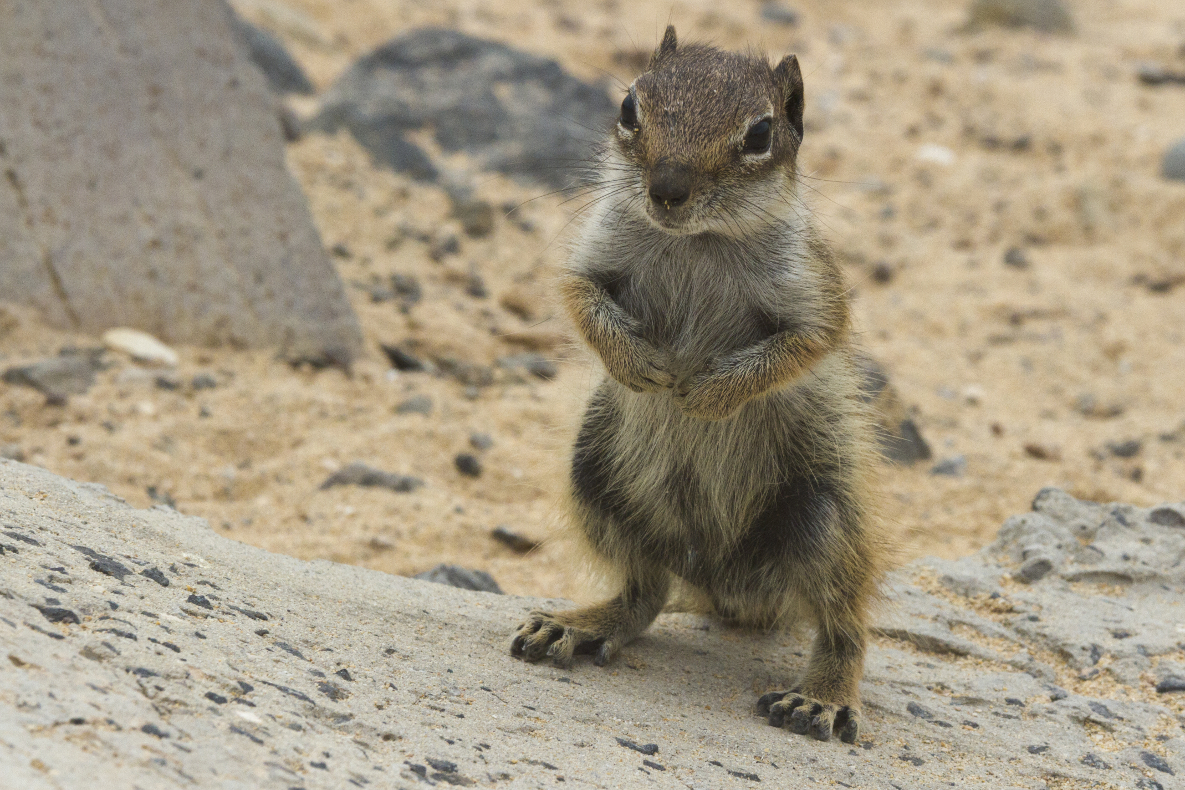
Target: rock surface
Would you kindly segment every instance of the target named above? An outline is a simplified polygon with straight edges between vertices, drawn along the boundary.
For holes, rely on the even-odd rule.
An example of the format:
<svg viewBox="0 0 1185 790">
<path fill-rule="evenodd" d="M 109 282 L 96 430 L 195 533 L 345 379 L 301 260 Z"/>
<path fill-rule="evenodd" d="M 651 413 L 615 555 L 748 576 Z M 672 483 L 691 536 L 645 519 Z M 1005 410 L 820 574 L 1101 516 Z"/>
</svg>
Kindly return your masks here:
<svg viewBox="0 0 1185 790">
<path fill-rule="evenodd" d="M 435 140 L 446 153 L 466 151 L 485 167 L 510 174 L 526 176 L 558 188 L 571 184 L 571 175 L 590 154 L 589 142 L 600 136 L 586 127 L 597 118 L 611 124 L 616 108 L 604 90 L 568 75 L 557 62 L 447 29 L 425 28 L 399 36 L 358 61 L 327 93 L 318 116 L 311 121 L 309 127 L 328 131 L 347 127 L 377 162 L 422 179 L 435 178 L 439 172 L 427 153 L 406 138 L 405 133 L 431 125 Z"/>
<path fill-rule="evenodd" d="M 121 324 L 147 331 L 169 343 L 278 345 L 295 355 L 312 356 L 333 348 L 349 357 L 362 346 L 358 322 L 324 253 L 303 194 L 287 170 L 281 130 L 264 78 L 238 49 L 229 8 L 220 0 L 179 4 L 150 0 L 87 0 L 79 3 L 9 3 L 0 34 L 0 172 L 0 291 L 8 300 L 33 304 L 60 326 L 96 332 Z"/>
<path fill-rule="evenodd" d="M 1035 788 L 1174 787 L 1185 765 L 1181 694 L 1155 692 L 1182 660 L 1185 530 L 1152 522 L 1152 510 L 1080 502 L 1057 490 L 1042 491 L 1032 512 L 1009 520 L 995 545 L 965 560 L 917 562 L 891 576 L 862 688 L 869 722 L 858 747 L 813 741 L 769 727 L 752 713 L 757 694 L 781 686 L 802 666 L 804 645 L 792 637 L 741 632 L 699 615 L 668 613 L 605 670 L 583 662 L 569 670 L 517 663 L 506 654 L 509 628 L 531 608 L 569 604 L 470 592 L 325 562 L 303 562 L 231 541 L 167 507 L 136 511 L 104 490 L 8 460 L 0 468 L 0 759 L 9 786 L 33 789 L 106 786 L 257 788 L 415 787 L 422 784 L 534 787 L 574 782 L 599 787 L 741 788 L 755 784 L 876 788 Z M 1028 555 L 1046 557 L 1051 570 L 1030 585 L 1011 578 Z M 1085 668 L 1103 670 L 1082 681 Z"/>
</svg>

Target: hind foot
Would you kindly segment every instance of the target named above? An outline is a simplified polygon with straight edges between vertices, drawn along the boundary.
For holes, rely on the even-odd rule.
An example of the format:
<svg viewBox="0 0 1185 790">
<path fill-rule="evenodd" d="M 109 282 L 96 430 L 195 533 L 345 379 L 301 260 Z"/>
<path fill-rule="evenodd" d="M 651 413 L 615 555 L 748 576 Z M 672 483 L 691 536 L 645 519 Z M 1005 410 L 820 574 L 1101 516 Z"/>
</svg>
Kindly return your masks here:
<svg viewBox="0 0 1185 790">
<path fill-rule="evenodd" d="M 770 726 L 783 727 L 797 734 L 809 735 L 817 740 L 828 741 L 834 732 L 844 743 L 855 743 L 859 735 L 861 715 L 859 706 L 824 701 L 807 696 L 794 689 L 789 691 L 776 691 L 765 694 L 757 701 L 757 711 L 760 715 L 767 716 Z"/>
</svg>

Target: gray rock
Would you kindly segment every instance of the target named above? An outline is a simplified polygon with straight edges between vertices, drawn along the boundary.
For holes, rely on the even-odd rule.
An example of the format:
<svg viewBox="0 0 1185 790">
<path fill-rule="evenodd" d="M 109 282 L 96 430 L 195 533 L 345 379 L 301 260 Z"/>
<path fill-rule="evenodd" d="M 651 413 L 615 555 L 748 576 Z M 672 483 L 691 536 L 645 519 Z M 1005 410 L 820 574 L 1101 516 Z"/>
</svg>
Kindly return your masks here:
<svg viewBox="0 0 1185 790">
<path fill-rule="evenodd" d="M 314 87 L 296 60 L 289 54 L 281 41 L 274 35 L 234 15 L 233 20 L 233 27 L 250 60 L 263 72 L 271 89 L 278 94 L 293 93 L 308 95 L 314 94 Z"/>
<path fill-rule="evenodd" d="M 331 347 L 351 357 L 361 349 L 362 333 L 337 274 L 327 259 L 304 196 L 286 166 L 282 131 L 264 77 L 241 52 L 232 29 L 232 14 L 225 2 L 161 3 L 154 0 L 119 0 L 111 4 L 26 2 L 7 11 L 0 32 L 0 133 L 6 177 L 0 198 L 0 287 L 6 298 L 35 306 L 55 325 L 97 333 L 117 325 L 142 329 L 169 343 L 279 347 L 286 356 L 316 355 Z M 46 100 L 44 86 L 52 86 L 52 100 Z"/>
<path fill-rule="evenodd" d="M 413 578 L 438 584 L 442 584 L 461 589 L 503 595 L 502 590 L 490 574 L 484 571 L 467 569 L 456 565 L 440 564 L 430 570 L 416 575 Z"/>
<path fill-rule="evenodd" d="M 395 410 L 396 414 L 421 414 L 427 416 L 431 414 L 433 404 L 431 398 L 426 395 L 416 395 L 396 405 Z"/>
<path fill-rule="evenodd" d="M 966 458 L 963 454 L 942 459 L 933 466 L 930 471 L 932 475 L 957 477 L 961 476 L 965 473 L 967 464 Z"/>
<path fill-rule="evenodd" d="M 64 353 L 60 356 L 28 365 L 10 367 L 1 375 L 4 383 L 32 387 L 43 393 L 49 401 L 63 404 L 69 395 L 84 394 L 93 386 L 100 364 L 97 354 L 83 353 Z"/>
<path fill-rule="evenodd" d="M 501 358 L 498 362 L 499 367 L 513 370 L 519 367 L 539 379 L 548 380 L 554 379 L 558 372 L 554 363 L 541 354 L 534 352 L 527 352 Z"/>
<path fill-rule="evenodd" d="M 1162 176 L 1167 179 L 1185 181 L 1185 138 L 1182 138 L 1172 145 L 1165 154 L 1162 164 Z"/>
<path fill-rule="evenodd" d="M 420 372 L 426 369 L 424 362 L 410 353 L 396 346 L 392 345 L 382 344 L 381 349 L 387 357 L 395 369 L 404 372 Z"/>
<path fill-rule="evenodd" d="M 470 445 L 475 449 L 481 451 L 488 450 L 493 446 L 494 442 L 492 438 L 489 434 L 481 432 L 475 432 L 470 435 L 469 440 Z"/>
<path fill-rule="evenodd" d="M 1011 247 L 1006 252 L 1003 259 L 1005 264 L 1014 268 L 1021 269 L 1026 269 L 1030 267 L 1031 263 L 1027 254 L 1023 248 L 1017 247 Z"/>
<path fill-rule="evenodd" d="M 0 462 L 0 654 L 6 657 L 0 708 L 0 758 L 7 785 L 32 790 L 68 787 L 337 788 L 347 779 L 369 786 L 554 786 L 558 776 L 582 785 L 627 788 L 633 768 L 646 768 L 658 786 L 746 787 L 803 783 L 856 785 L 873 790 L 940 787 L 957 775 L 966 788 L 1037 788 L 1053 775 L 1068 787 L 1170 787 L 1185 749 L 1168 707 L 1118 698 L 1093 697 L 1052 686 L 1032 654 L 1083 642 L 1137 670 L 1139 660 L 1175 652 L 1175 631 L 1162 641 L 1165 614 L 1185 604 L 1170 560 L 1179 529 L 1150 524 L 1147 509 L 1079 502 L 1053 489 L 1038 497 L 1040 520 L 1012 526 L 1002 543 L 1031 539 L 1036 531 L 1073 537 L 1086 522 L 1101 542 L 1149 539 L 1165 556 L 1153 568 L 1163 578 L 1103 594 L 1057 582 L 1056 571 L 1034 585 L 998 591 L 992 619 L 976 612 L 985 603 L 931 595 L 913 583 L 921 574 L 998 580 L 1016 565 L 1008 544 L 956 561 L 922 560 L 893 574 L 875 624 L 885 639 L 870 643 L 863 683 L 865 756 L 791 735 L 752 714 L 756 692 L 785 687 L 804 668 L 807 643 L 796 636 L 709 627 L 698 614 L 665 613 L 604 672 L 583 658 L 569 670 L 514 661 L 506 654 L 509 631 L 530 609 L 567 609 L 569 602 L 483 594 L 444 585 L 486 586 L 489 575 L 444 566 L 428 573 L 445 583 L 430 585 L 361 568 L 274 555 L 218 535 L 203 521 L 163 509 L 135 510 L 96 485 L 79 484 L 15 462 Z M 1109 749 L 1101 753 L 1092 739 L 1105 731 Z M 660 753 L 664 770 L 641 761 Z"/>
<path fill-rule="evenodd" d="M 1075 25 L 1070 12 L 1060 0 L 974 0 L 971 5 L 966 30 L 973 31 L 992 26 L 1000 26 L 1016 28 L 1031 28 L 1041 32 L 1066 34 L 1073 32 Z"/>
<path fill-rule="evenodd" d="M 788 26 L 795 26 L 799 23 L 800 19 L 798 12 L 793 9 L 786 6 L 776 0 L 768 0 L 762 4 L 760 13 L 762 20 Z"/>
<path fill-rule="evenodd" d="M 355 461 L 331 475 L 318 487 L 322 490 L 341 485 L 356 485 L 366 487 L 380 487 L 402 493 L 413 491 L 423 485 L 423 481 L 415 477 L 386 472 L 369 466 L 359 461 Z"/>
<path fill-rule="evenodd" d="M 560 188 L 572 185 L 576 164 L 590 157 L 590 141 L 600 135 L 586 127 L 610 129 L 616 114 L 615 102 L 601 88 L 581 82 L 565 72 L 556 62 L 448 29 L 425 28 L 405 33 L 362 58 L 328 91 L 311 128 L 323 130 L 349 129 L 377 162 L 421 179 L 434 179 L 439 172 L 427 155 L 404 136 L 407 131 L 431 127 L 436 141 L 445 152 L 465 151 L 486 168 L 529 178 Z"/>
</svg>

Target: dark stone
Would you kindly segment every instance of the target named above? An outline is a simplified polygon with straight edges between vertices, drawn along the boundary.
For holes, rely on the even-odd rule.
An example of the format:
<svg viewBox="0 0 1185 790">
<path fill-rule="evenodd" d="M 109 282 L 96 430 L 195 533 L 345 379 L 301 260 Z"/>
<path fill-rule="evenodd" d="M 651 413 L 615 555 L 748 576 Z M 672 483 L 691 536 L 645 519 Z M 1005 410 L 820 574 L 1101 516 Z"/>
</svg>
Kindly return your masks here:
<svg viewBox="0 0 1185 790">
<path fill-rule="evenodd" d="M 1185 677 L 1170 674 L 1161 679 L 1157 684 L 1155 688 L 1156 692 L 1162 694 L 1180 692 L 1185 692 Z"/>
<path fill-rule="evenodd" d="M 430 570 L 416 575 L 412 578 L 438 583 L 463 589 L 498 594 L 503 594 L 501 589 L 491 575 L 484 571 L 467 569 L 454 565 L 441 564 Z"/>
<path fill-rule="evenodd" d="M 1043 557 L 1031 557 L 1022 564 L 1015 574 L 1016 578 L 1026 583 L 1032 583 L 1040 580 L 1053 570 L 1053 563 L 1050 559 Z"/>
<path fill-rule="evenodd" d="M 643 765 L 650 768 L 654 770 L 662 771 L 666 770 L 665 766 L 643 758 Z"/>
<path fill-rule="evenodd" d="M 1074 21 L 1069 11 L 1060 0 L 974 0 L 969 10 L 969 18 L 965 29 L 969 31 L 976 31 L 989 26 L 999 26 L 1013 28 L 1030 28 L 1040 32 L 1067 34 L 1074 31 Z"/>
<path fill-rule="evenodd" d="M 1167 527 L 1185 527 L 1185 517 L 1178 510 L 1168 507 L 1160 507 L 1151 511 L 1149 515 L 1149 521 L 1154 524 Z"/>
<path fill-rule="evenodd" d="M 401 493 L 410 492 L 423 485 L 422 481 L 418 478 L 390 473 L 378 470 L 356 461 L 335 473 L 325 480 L 320 486 L 321 490 L 341 485 L 357 485 L 365 487 L 380 487 Z"/>
<path fill-rule="evenodd" d="M 171 374 L 163 374 L 157 376 L 154 383 L 157 388 L 168 391 L 175 391 L 181 388 L 181 381 L 176 377 Z"/>
<path fill-rule="evenodd" d="M 199 390 L 212 389 L 217 387 L 217 381 L 212 375 L 205 373 L 200 373 L 195 375 L 191 381 L 191 387 L 195 390 Z"/>
<path fill-rule="evenodd" d="M 1049 750 L 1050 747 L 1047 745 L 1034 745 L 1032 746 L 1028 746 L 1027 749 L 1030 754 L 1036 755 L 1041 754 Z"/>
<path fill-rule="evenodd" d="M 393 345 L 381 344 L 381 348 L 395 369 L 405 372 L 419 372 L 425 370 L 425 365 L 421 360 L 409 353 Z"/>
<path fill-rule="evenodd" d="M 204 695 L 206 698 L 217 704 L 221 705 L 227 703 L 227 698 L 215 692 L 211 691 Z"/>
<path fill-rule="evenodd" d="M 467 196 L 455 196 L 453 202 L 453 215 L 460 221 L 463 231 L 472 238 L 482 238 L 491 234 L 495 226 L 495 212 L 493 206 L 486 201 L 477 199 Z"/>
<path fill-rule="evenodd" d="M 187 603 L 195 605 L 208 610 L 213 610 L 213 606 L 205 596 L 194 594 L 190 594 L 187 599 Z"/>
<path fill-rule="evenodd" d="M 4 534 L 14 539 L 33 546 L 39 547 L 43 545 L 43 544 L 35 539 L 18 532 L 11 530 L 5 530 Z"/>
<path fill-rule="evenodd" d="M 431 414 L 432 406 L 432 402 L 431 398 L 425 395 L 418 395 L 398 403 L 393 411 L 398 414 L 404 414 L 415 413 L 427 416 Z"/>
<path fill-rule="evenodd" d="M 1026 706 L 1025 705 L 1024 701 L 1020 699 L 1016 698 L 1006 698 L 1005 701 L 1007 705 L 1022 707 Z"/>
<path fill-rule="evenodd" d="M 138 667 L 130 670 L 131 674 L 137 677 L 144 678 L 155 677 L 159 677 L 159 673 L 144 667 Z"/>
<path fill-rule="evenodd" d="M 142 732 L 161 739 L 165 739 L 170 737 L 166 732 L 162 730 L 154 724 L 149 723 L 144 725 L 140 728 Z"/>
<path fill-rule="evenodd" d="M 1151 86 L 1157 86 L 1167 84 L 1178 84 L 1185 85 L 1185 72 L 1174 72 L 1158 64 L 1148 63 L 1142 63 L 1137 66 L 1137 78 L 1140 83 Z"/>
<path fill-rule="evenodd" d="M 1106 719 L 1117 719 L 1118 717 L 1107 708 L 1103 703 L 1093 700 L 1088 702 L 1088 707 L 1096 714 Z"/>
<path fill-rule="evenodd" d="M 351 682 L 355 681 L 347 669 L 344 668 L 334 673 L 336 675 L 342 678 L 347 681 Z"/>
<path fill-rule="evenodd" d="M 269 616 L 267 614 L 253 610 L 239 607 L 228 603 L 227 608 L 242 614 L 253 620 L 260 621 L 265 621 L 269 620 Z"/>
<path fill-rule="evenodd" d="M 556 62 L 444 28 L 422 28 L 393 39 L 357 61 L 327 93 L 320 112 L 310 125 L 327 131 L 347 127 L 377 161 L 421 179 L 434 178 L 438 172 L 425 153 L 404 138 L 405 132 L 431 126 L 438 144 L 447 152 L 465 151 L 491 170 L 526 176 L 560 189 L 571 184 L 572 163 L 586 161 L 590 155 L 590 139 L 600 135 L 584 126 L 610 128 L 616 116 L 614 101 L 601 89 L 572 78 Z"/>
<path fill-rule="evenodd" d="M 932 450 L 921 434 L 914 420 L 908 418 L 899 422 L 897 434 L 892 434 L 885 431 L 880 432 L 879 440 L 880 450 L 885 457 L 894 462 L 908 465 L 933 458 Z"/>
<path fill-rule="evenodd" d="M 465 290 L 467 295 L 475 298 L 482 299 L 488 298 L 489 292 L 482 277 L 477 274 L 472 274 L 469 279 Z"/>
<path fill-rule="evenodd" d="M 292 93 L 310 95 L 314 93 L 314 87 L 298 64 L 287 51 L 279 39 L 270 33 L 257 27 L 235 15 L 233 19 L 233 27 L 250 60 L 263 72 L 271 89 L 277 94 Z"/>
<path fill-rule="evenodd" d="M 80 620 L 77 614 L 69 609 L 53 606 L 35 606 L 48 621 L 55 623 L 79 624 Z"/>
<path fill-rule="evenodd" d="M 1004 263 L 1012 267 L 1020 269 L 1026 269 L 1031 265 L 1028 257 L 1025 251 L 1019 247 L 1011 247 L 1006 252 L 1004 256 Z"/>
<path fill-rule="evenodd" d="M 1142 751 L 1140 757 L 1144 764 L 1157 771 L 1171 775 L 1175 775 L 1175 773 L 1170 767 L 1163 757 L 1148 751 Z"/>
<path fill-rule="evenodd" d="M 727 773 L 732 776 L 756 782 L 761 782 L 759 775 L 753 773 L 726 769 Z"/>
<path fill-rule="evenodd" d="M 264 741 L 255 735 L 236 725 L 232 725 L 228 728 L 230 732 L 244 736 L 256 744 L 263 745 Z"/>
<path fill-rule="evenodd" d="M 489 434 L 485 433 L 475 432 L 470 435 L 469 440 L 470 445 L 475 449 L 479 451 L 484 451 L 490 449 L 494 443 Z"/>
<path fill-rule="evenodd" d="M 447 774 L 456 773 L 457 769 L 456 763 L 446 760 L 440 759 L 436 759 L 428 757 L 424 759 L 433 769 Z"/>
<path fill-rule="evenodd" d="M 962 455 L 946 458 L 941 460 L 932 467 L 930 471 L 930 475 L 958 477 L 963 475 L 966 469 L 966 458 Z"/>
<path fill-rule="evenodd" d="M 522 368 L 538 378 L 545 380 L 551 380 L 558 374 L 555 364 L 539 353 L 531 352 L 504 357 L 498 361 L 499 366 L 507 369 Z"/>
<path fill-rule="evenodd" d="M 303 660 L 307 660 L 300 650 L 283 641 L 277 641 L 274 645 L 287 653 Z"/>
<path fill-rule="evenodd" d="M 640 745 L 633 741 L 617 737 L 616 740 L 619 745 L 638 752 L 648 756 L 652 756 L 658 753 L 659 749 L 658 745 L 653 743 Z"/>
<path fill-rule="evenodd" d="M 497 541 L 505 545 L 513 551 L 524 554 L 533 550 L 539 546 L 538 542 L 520 535 L 503 526 L 498 526 L 491 532 L 491 536 Z"/>
<path fill-rule="evenodd" d="M 454 461 L 456 467 L 461 474 L 475 478 L 480 476 L 482 472 L 482 465 L 479 459 L 474 455 L 467 453 L 462 453 L 457 455 Z"/>
<path fill-rule="evenodd" d="M 1089 753 L 1080 759 L 1081 763 L 1090 767 L 1098 769 L 1111 769 L 1110 765 L 1093 753 Z"/>
<path fill-rule="evenodd" d="M 117 578 L 120 582 L 124 582 L 124 577 L 133 572 L 128 568 L 111 557 L 104 557 L 94 560 L 88 565 L 91 569 L 112 577 Z"/>
<path fill-rule="evenodd" d="M 907 711 L 914 716 L 928 721 L 933 719 L 934 717 L 933 713 L 918 703 L 910 701 L 907 706 Z"/>
<path fill-rule="evenodd" d="M 763 3 L 760 12 L 761 18 L 765 21 L 788 26 L 796 26 L 799 22 L 799 16 L 798 12 L 784 5 L 776 0 L 767 0 L 767 2 Z"/>
<path fill-rule="evenodd" d="M 263 683 L 278 690 L 287 695 L 312 705 L 316 703 L 309 697 L 303 693 L 289 687 L 273 683 L 268 681 L 260 680 L 259 682 Z M 244 686 L 248 684 L 240 682 L 240 686 Z"/>
<path fill-rule="evenodd" d="M 326 681 L 319 681 L 317 684 L 318 690 L 333 701 L 341 701 L 349 698 L 350 694 L 349 692 L 334 684 Z"/>
<path fill-rule="evenodd" d="M 925 763 L 924 759 L 907 753 L 898 754 L 898 759 L 909 763 L 915 766 L 915 767 L 923 765 Z"/>
<path fill-rule="evenodd" d="M 1122 458 L 1131 458 L 1138 454 L 1142 448 L 1142 442 L 1137 439 L 1133 439 L 1115 443 L 1107 443 L 1107 449 L 1112 455 Z"/>
<path fill-rule="evenodd" d="M 1165 179 L 1185 181 L 1185 137 L 1175 143 L 1165 154 L 1162 165 L 1162 174 Z"/>
</svg>

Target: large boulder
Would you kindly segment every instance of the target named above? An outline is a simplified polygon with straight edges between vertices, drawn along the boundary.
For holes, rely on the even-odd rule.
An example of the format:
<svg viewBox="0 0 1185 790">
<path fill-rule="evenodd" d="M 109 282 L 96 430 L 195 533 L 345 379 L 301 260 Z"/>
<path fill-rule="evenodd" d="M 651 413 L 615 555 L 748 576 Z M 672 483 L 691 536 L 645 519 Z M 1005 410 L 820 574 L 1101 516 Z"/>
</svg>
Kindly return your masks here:
<svg viewBox="0 0 1185 790">
<path fill-rule="evenodd" d="M 436 178 L 439 170 L 428 154 L 405 136 L 408 131 L 430 128 L 438 145 L 447 153 L 465 151 L 483 167 L 561 187 L 570 185 L 591 156 L 592 144 L 610 129 L 615 119 L 615 104 L 603 88 L 577 80 L 554 61 L 448 29 L 426 27 L 397 37 L 358 60 L 326 93 L 319 113 L 308 126 L 325 131 L 347 128 L 370 153 L 376 162 L 421 179 Z"/>
<path fill-rule="evenodd" d="M 134 326 L 170 342 L 280 346 L 297 357 L 329 353 L 336 359 L 347 358 L 361 346 L 361 332 L 338 277 L 330 265 L 300 189 L 286 169 L 280 123 L 262 73 L 247 59 L 232 27 L 232 13 L 222 0 L 123 0 L 72 2 L 7 2 L 0 27 L 0 283 L 0 298 L 32 303 L 59 325 L 97 332 L 113 326 Z"/>
<path fill-rule="evenodd" d="M 562 786 L 751 788 L 829 785 L 870 788 L 979 788 L 1088 787 L 1168 788 L 1185 768 L 1185 742 L 1170 701 L 1177 683 L 1183 574 L 1174 564 L 1185 548 L 1181 506 L 1147 509 L 1080 502 L 1059 491 L 1042 491 L 1032 513 L 1010 520 L 994 546 L 959 562 L 921 561 L 892 575 L 861 686 L 868 721 L 858 747 L 812 740 L 770 727 L 752 711 L 757 694 L 784 686 L 804 664 L 805 643 L 788 635 L 745 632 L 700 615 L 667 613 L 604 670 L 583 659 L 569 670 L 515 661 L 507 653 L 509 631 L 531 608 L 569 607 L 567 602 L 472 592 L 322 561 L 302 562 L 235 542 L 167 507 L 134 510 L 99 486 L 73 482 L 16 462 L 0 461 L 0 782 L 27 790 L 87 787 L 303 788 L 457 786 Z M 1044 574 L 1025 571 L 1034 556 L 1046 561 Z"/>
</svg>

